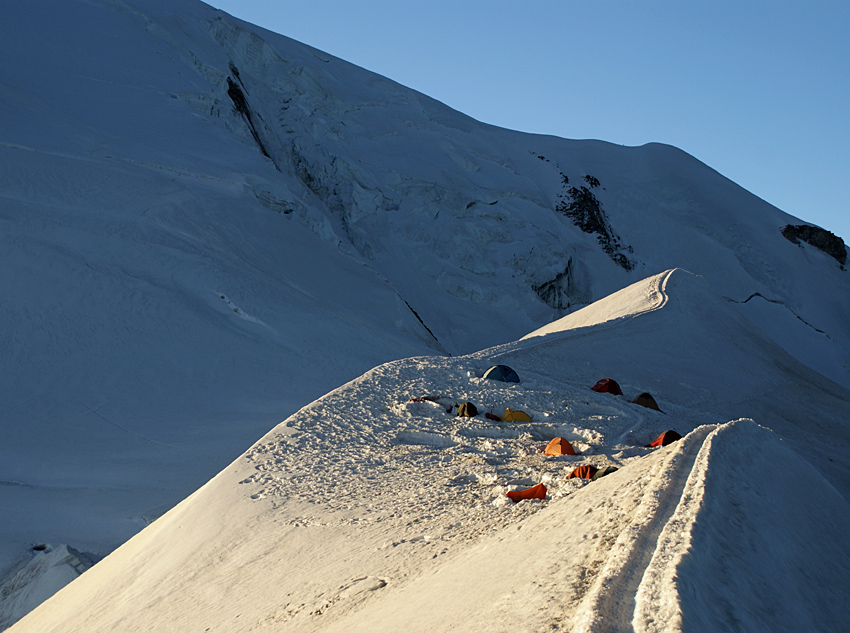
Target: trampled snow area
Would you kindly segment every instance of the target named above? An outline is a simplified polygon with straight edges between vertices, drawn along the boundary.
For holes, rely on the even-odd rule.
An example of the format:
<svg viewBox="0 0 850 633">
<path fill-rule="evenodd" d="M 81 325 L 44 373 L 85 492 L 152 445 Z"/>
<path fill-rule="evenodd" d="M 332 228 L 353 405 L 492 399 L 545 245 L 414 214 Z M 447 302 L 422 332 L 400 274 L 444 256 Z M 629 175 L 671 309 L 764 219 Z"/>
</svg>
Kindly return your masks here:
<svg viewBox="0 0 850 633">
<path fill-rule="evenodd" d="M 769 406 L 750 403 L 744 387 L 716 394 L 716 377 L 701 366 L 702 380 L 663 363 L 671 355 L 657 347 L 664 339 L 691 340 L 678 354 L 690 354 L 708 341 L 716 359 L 733 359 L 739 349 L 760 366 L 716 368 L 741 385 L 746 371 L 757 369 L 759 378 L 746 387 L 791 397 L 818 387 L 806 383 L 818 377 L 759 334 L 735 329 L 740 317 L 691 273 L 670 270 L 622 291 L 633 300 L 631 314 L 591 306 L 579 329 L 569 329 L 569 317 L 554 331 L 461 358 L 418 357 L 382 365 L 315 401 L 280 424 L 210 482 L 14 626 L 12 632 L 148 630 L 305 631 L 520 631 L 758 631 L 841 630 L 850 615 L 845 575 L 850 559 L 846 536 L 850 507 L 819 466 L 830 434 L 843 445 L 847 431 L 841 422 L 819 430 L 806 418 L 795 429 L 775 419 Z M 548 488 L 547 499 L 511 503 L 504 493 L 541 482 Z M 567 478 L 581 464 L 614 465 L 618 470 L 597 481 Z M 484 369 L 505 362 L 520 374 L 519 384 L 483 379 Z M 547 456 L 539 450 L 556 435 L 572 441 L 578 456 Z M 650 383 L 664 414 L 631 403 L 632 397 Z M 624 397 L 589 390 L 598 378 L 611 376 L 622 382 Z M 486 417 L 507 407 L 527 412 L 532 422 L 504 422 Z M 679 431 L 685 438 L 661 449 L 645 446 L 667 428 Z M 754 415 L 730 421 L 714 412 L 715 399 Z M 472 419 L 454 415 L 456 403 L 471 400 L 481 413 Z M 848 405 L 826 392 L 819 394 L 837 415 L 846 416 Z M 708 313 L 709 321 L 682 318 L 682 313 Z M 646 357 L 643 367 L 632 359 L 637 351 Z M 776 421 L 784 435 L 769 428 Z"/>
<path fill-rule="evenodd" d="M 222 629 L 305 628 L 391 625 L 378 615 L 447 591 L 442 616 L 426 608 L 428 621 L 453 614 L 463 584 L 493 608 L 457 626 L 474 629 L 487 619 L 517 623 L 529 611 L 513 595 L 541 603 L 563 629 L 610 614 L 619 630 L 639 604 L 665 604 L 664 622 L 676 621 L 666 566 L 639 595 L 636 582 L 654 568 L 632 551 L 654 552 L 697 465 L 701 448 L 741 437 L 742 447 L 760 446 L 783 472 L 810 469 L 805 492 L 782 485 L 787 507 L 828 497 L 830 486 L 849 499 L 850 275 L 837 254 L 783 236 L 784 225 L 804 223 L 757 198 L 682 151 L 656 143 L 637 148 L 524 134 L 484 125 L 416 92 L 302 44 L 242 22 L 195 0 L 8 0 L 0 3 L 0 23 L 14 25 L 0 37 L 0 402 L 0 628 L 14 621 L 93 562 L 128 543 L 76 580 L 29 622 L 53 621 L 60 631 L 141 627 Z M 844 560 L 846 544 L 825 527 L 845 505 L 804 508 L 825 529 L 812 565 Z M 716 612 L 736 623 L 770 595 L 790 606 L 794 597 L 762 585 Z M 542 564 L 531 525 L 578 552 L 575 565 Z M 621 469 L 592 485 L 566 478 L 572 467 L 587 461 Z M 686 433 L 706 426 L 677 447 L 652 452 L 643 445 L 667 427 Z M 548 500 L 510 504 L 504 491 L 542 481 L 548 488 Z M 570 439 L 582 455 L 549 459 L 537 452 L 555 434 Z M 481 380 L 493 363 L 514 365 L 523 382 L 512 387 Z M 761 550 L 738 551 L 729 569 L 747 578 L 761 568 Z M 635 603 L 616 606 L 593 583 L 608 576 Z M 634 542 L 615 546 L 637 506 L 647 508 Z M 722 600 L 727 583 L 703 560 L 695 570 Z M 619 380 L 626 398 L 591 393 L 588 387 L 604 376 Z M 466 399 L 477 403 L 483 415 L 462 421 L 444 410 Z M 501 423 L 485 416 L 509 408 L 526 410 L 532 423 Z M 724 480 L 705 505 L 731 502 L 735 482 Z M 639 408 L 627 400 L 651 391 L 665 414 Z M 810 527 L 791 523 L 787 535 L 801 553 Z M 684 623 L 706 608 L 680 592 Z M 502 552 L 497 539 L 525 540 L 525 554 Z M 675 477 L 651 474 L 681 452 Z M 719 524 L 699 518 L 708 537 L 727 540 Z M 662 506 L 651 511 L 639 495 L 646 485 Z M 811 610 L 804 604 L 791 619 L 800 626 Z M 678 557 L 684 540 L 672 539 L 666 551 Z M 773 622 L 779 606 L 753 620 Z M 566 521 L 572 528 L 558 537 L 554 524 Z M 690 553 L 674 569 L 684 579 Z M 706 482 L 727 476 L 708 468 Z M 811 466 L 792 465 L 792 453 Z"/>
</svg>

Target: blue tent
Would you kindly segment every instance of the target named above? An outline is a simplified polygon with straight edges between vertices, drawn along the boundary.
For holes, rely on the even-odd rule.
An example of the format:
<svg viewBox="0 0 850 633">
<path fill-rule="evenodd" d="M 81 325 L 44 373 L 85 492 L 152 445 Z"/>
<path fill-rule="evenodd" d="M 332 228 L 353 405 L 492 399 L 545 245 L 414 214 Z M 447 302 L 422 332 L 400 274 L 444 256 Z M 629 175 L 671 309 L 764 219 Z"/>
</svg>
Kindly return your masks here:
<svg viewBox="0 0 850 633">
<path fill-rule="evenodd" d="M 505 382 L 519 383 L 520 380 L 516 372 L 511 368 L 505 365 L 497 365 L 492 367 L 491 367 L 484 373 L 483 377 L 489 379 Z"/>
</svg>

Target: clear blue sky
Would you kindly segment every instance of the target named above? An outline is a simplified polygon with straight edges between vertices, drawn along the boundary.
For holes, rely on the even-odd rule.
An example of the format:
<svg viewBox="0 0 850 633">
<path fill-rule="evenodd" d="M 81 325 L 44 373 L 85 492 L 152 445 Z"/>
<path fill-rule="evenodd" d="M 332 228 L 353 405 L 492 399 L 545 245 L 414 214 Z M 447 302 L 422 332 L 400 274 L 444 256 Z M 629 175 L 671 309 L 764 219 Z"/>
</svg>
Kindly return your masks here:
<svg viewBox="0 0 850 633">
<path fill-rule="evenodd" d="M 310 45 L 420 91 L 479 120 L 513 129 L 577 139 L 594 138 L 629 145 L 660 141 L 681 148 L 784 211 L 833 231 L 850 243 L 850 0 L 534 0 L 526 3 L 513 0 L 298 0 L 211 0 L 207 3 L 245 20 Z"/>
</svg>

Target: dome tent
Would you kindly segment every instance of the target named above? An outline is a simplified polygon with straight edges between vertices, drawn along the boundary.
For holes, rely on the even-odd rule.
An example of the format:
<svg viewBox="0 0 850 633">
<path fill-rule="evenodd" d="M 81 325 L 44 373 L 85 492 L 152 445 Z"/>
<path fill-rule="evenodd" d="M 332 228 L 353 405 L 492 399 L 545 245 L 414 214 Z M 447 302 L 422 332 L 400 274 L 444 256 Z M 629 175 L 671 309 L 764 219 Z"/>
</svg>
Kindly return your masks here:
<svg viewBox="0 0 850 633">
<path fill-rule="evenodd" d="M 647 392 L 643 392 L 634 398 L 632 402 L 641 406 L 655 410 L 661 412 L 660 408 L 659 408 L 657 403 L 651 394 Z"/>
<path fill-rule="evenodd" d="M 618 468 L 609 465 L 599 470 L 591 477 L 591 481 L 596 481 L 601 478 L 618 470 Z"/>
<path fill-rule="evenodd" d="M 456 415 L 459 417 L 474 417 L 478 415 L 478 411 L 476 406 L 473 403 L 466 401 L 459 403 Z"/>
<path fill-rule="evenodd" d="M 484 373 L 483 378 L 505 382 L 519 383 L 520 380 L 516 372 L 511 368 L 505 365 L 496 365 L 491 367 Z"/>
<path fill-rule="evenodd" d="M 598 468 L 592 465 L 589 464 L 577 467 L 568 475 L 568 479 L 577 478 L 587 479 L 591 479 L 597 472 Z"/>
<path fill-rule="evenodd" d="M 520 501 L 528 499 L 546 499 L 547 489 L 544 484 L 540 483 L 528 489 L 511 491 L 507 492 L 506 496 L 511 499 L 514 503 L 518 503 Z"/>
<path fill-rule="evenodd" d="M 523 422 L 531 422 L 532 418 L 528 414 L 523 411 L 506 408 L 505 412 L 498 418 L 502 421 Z"/>
<path fill-rule="evenodd" d="M 681 435 L 673 430 L 668 430 L 658 436 L 654 441 L 647 445 L 647 447 L 657 447 L 666 446 L 672 443 L 681 439 Z"/>
<path fill-rule="evenodd" d="M 624 395 L 618 383 L 612 379 L 606 378 L 598 381 L 591 389 L 596 392 L 605 393 L 610 393 L 614 395 Z"/>
<path fill-rule="evenodd" d="M 574 448 L 569 441 L 562 437 L 556 437 L 550 441 L 544 450 L 544 454 L 557 456 L 564 455 L 576 455 Z"/>
</svg>

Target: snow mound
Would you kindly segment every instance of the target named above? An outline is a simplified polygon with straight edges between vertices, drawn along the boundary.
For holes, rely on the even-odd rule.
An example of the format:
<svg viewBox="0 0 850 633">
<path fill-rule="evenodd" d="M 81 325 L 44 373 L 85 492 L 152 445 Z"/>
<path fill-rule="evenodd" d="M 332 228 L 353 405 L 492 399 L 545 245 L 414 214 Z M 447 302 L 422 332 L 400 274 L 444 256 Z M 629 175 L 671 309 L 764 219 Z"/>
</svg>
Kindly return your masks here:
<svg viewBox="0 0 850 633">
<path fill-rule="evenodd" d="M 850 550 L 843 544 L 850 519 L 850 504 L 798 452 L 800 448 L 749 422 L 724 425 L 711 432 L 697 457 L 678 506 L 664 528 L 636 596 L 635 631 L 701 630 L 712 631 L 727 629 L 732 621 L 736 630 L 755 633 L 762 631 L 828 631 L 850 618 L 846 572 L 850 563 Z"/>
</svg>

